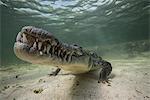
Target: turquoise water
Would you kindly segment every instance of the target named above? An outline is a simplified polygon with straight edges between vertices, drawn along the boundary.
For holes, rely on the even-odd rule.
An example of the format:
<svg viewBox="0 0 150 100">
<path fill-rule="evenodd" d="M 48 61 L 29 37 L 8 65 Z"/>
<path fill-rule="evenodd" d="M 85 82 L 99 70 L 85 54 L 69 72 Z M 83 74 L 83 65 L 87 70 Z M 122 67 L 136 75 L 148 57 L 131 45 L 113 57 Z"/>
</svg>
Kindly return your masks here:
<svg viewBox="0 0 150 100">
<path fill-rule="evenodd" d="M 109 59 L 118 59 L 122 58 L 125 59 L 139 57 L 146 57 L 148 60 L 150 56 L 149 50 L 150 52 L 150 43 L 149 20 L 149 13 L 148 11 L 150 6 L 148 0 L 50 0 L 52 1 L 46 0 L 0 0 L 1 12 L 1 33 L 0 31 L 1 37 L 1 65 L 9 65 L 19 63 L 25 63 L 18 59 L 14 54 L 13 49 L 13 45 L 15 41 L 16 36 L 23 26 L 27 25 L 31 25 L 45 29 L 51 32 L 56 37 L 61 41 L 71 44 L 77 44 L 87 49 L 95 51 L 104 58 Z"/>
<path fill-rule="evenodd" d="M 147 0 L 0 0 L 0 100 L 48 100 L 51 98 L 54 100 L 91 100 L 123 100 L 121 99 L 130 100 L 148 100 L 150 97 L 150 59 L 150 30 L 149 24 L 150 2 Z M 97 72 L 91 73 L 87 73 L 85 75 L 70 75 L 65 71 L 62 70 L 57 76 L 48 77 L 55 69 L 50 65 L 42 65 L 30 64 L 19 59 L 14 55 L 13 47 L 16 36 L 22 27 L 27 25 L 32 25 L 49 31 L 60 41 L 70 44 L 76 44 L 86 49 L 97 52 L 102 58 L 110 62 L 113 68 L 109 77 L 110 81 L 110 84 L 97 83 L 99 75 Z"/>
</svg>

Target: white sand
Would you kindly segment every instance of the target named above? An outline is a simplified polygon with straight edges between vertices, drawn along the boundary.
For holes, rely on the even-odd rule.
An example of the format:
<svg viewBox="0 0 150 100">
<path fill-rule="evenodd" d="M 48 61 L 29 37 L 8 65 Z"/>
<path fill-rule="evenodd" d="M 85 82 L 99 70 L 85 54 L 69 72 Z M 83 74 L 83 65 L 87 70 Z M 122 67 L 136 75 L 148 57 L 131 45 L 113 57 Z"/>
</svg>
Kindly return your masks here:
<svg viewBox="0 0 150 100">
<path fill-rule="evenodd" d="M 50 77 L 46 74 L 50 73 L 51 68 L 43 66 L 42 67 L 34 65 L 29 65 L 27 66 L 23 65 L 19 65 L 19 69 L 18 67 L 3 71 L 1 69 L 0 74 L 0 83 L 1 81 L 0 90 L 0 100 L 150 100 L 150 61 L 147 59 L 132 60 L 128 59 L 130 60 L 111 60 L 112 66 L 113 66 L 113 70 L 111 76 L 110 75 L 111 81 L 111 86 L 108 86 L 108 84 L 104 84 L 100 83 L 100 85 L 97 81 L 97 75 L 91 73 L 89 74 L 74 76 L 76 75 L 64 75 L 62 71 L 58 76 L 53 77 L 55 76 Z M 16 75 L 18 75 L 17 79 Z"/>
</svg>

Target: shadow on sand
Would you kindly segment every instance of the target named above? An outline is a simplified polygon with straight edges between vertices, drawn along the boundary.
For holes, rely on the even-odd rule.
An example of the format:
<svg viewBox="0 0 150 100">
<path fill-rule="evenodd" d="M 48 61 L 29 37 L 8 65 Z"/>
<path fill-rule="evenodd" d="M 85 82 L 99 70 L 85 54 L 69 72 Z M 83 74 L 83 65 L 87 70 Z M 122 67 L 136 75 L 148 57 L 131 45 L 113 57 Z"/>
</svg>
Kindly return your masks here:
<svg viewBox="0 0 150 100">
<path fill-rule="evenodd" d="M 103 91 L 101 91 L 101 85 L 104 85 L 102 84 L 104 83 L 98 83 L 98 79 L 99 75 L 97 71 L 93 71 L 95 72 L 90 72 L 88 73 L 75 75 L 75 79 L 74 77 L 72 88 L 71 86 L 70 92 L 71 100 L 98 100 L 103 96 L 101 96 Z M 109 78 L 111 79 L 115 77 L 114 73 L 113 75 L 112 73 Z M 104 84 L 105 85 L 108 85 L 108 83 Z M 68 74 L 63 74 L 66 75 Z"/>
</svg>

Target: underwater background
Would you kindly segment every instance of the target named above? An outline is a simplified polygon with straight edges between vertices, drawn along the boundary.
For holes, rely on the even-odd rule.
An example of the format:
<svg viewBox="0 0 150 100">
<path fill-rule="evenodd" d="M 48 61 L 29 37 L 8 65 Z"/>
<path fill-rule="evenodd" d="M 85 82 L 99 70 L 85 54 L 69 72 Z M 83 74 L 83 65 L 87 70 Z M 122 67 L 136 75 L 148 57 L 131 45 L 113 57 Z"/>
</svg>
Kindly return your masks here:
<svg viewBox="0 0 150 100">
<path fill-rule="evenodd" d="M 149 22 L 150 24 L 150 0 L 0 0 L 0 100 L 150 100 L 150 29 Z M 41 65 L 28 63 L 17 58 L 13 51 L 13 47 L 18 33 L 25 26 L 35 26 L 51 32 L 59 41 L 71 44 L 76 44 L 84 48 L 95 52 L 105 60 L 111 63 L 112 67 L 112 73 L 108 76 L 109 82 L 104 84 L 102 82 L 98 84 L 98 78 L 100 75 L 100 70 L 95 70 L 98 72 L 85 73 L 81 75 L 73 75 L 63 70 L 60 71 L 57 76 L 50 76 L 54 71 L 56 67 L 49 65 Z M 76 66 L 72 67 L 73 71 Z"/>
<path fill-rule="evenodd" d="M 146 57 L 148 60 L 150 56 L 149 50 L 150 52 L 150 42 L 149 21 L 150 23 L 149 16 L 149 10 L 150 6 L 149 4 L 149 0 L 1 0 L 0 3 L 1 8 L 0 9 L 1 24 L 0 27 L 1 40 L 0 49 L 1 65 L 0 67 L 18 63 L 25 63 L 20 60 L 15 56 L 13 51 L 13 47 L 17 33 L 20 31 L 23 26 L 27 25 L 31 25 L 45 29 L 54 34 L 54 36 L 60 40 L 60 41 L 65 42 L 71 44 L 77 44 L 87 49 L 92 50 L 96 52 L 101 56 L 105 58 L 116 59 L 121 59 L 119 58 L 127 59 L 141 56 L 142 57 Z"/>
</svg>

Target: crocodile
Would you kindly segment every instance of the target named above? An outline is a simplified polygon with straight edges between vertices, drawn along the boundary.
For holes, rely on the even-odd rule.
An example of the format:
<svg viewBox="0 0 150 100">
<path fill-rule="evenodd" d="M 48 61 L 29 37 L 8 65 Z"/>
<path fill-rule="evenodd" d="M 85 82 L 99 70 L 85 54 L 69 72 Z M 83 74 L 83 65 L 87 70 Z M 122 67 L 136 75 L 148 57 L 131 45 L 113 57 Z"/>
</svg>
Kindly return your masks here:
<svg viewBox="0 0 150 100">
<path fill-rule="evenodd" d="M 35 64 L 49 65 L 57 67 L 56 68 L 56 70 L 50 74 L 55 76 L 59 73 L 61 69 L 68 71 L 69 71 L 74 74 L 78 74 L 87 73 L 96 70 L 100 70 L 98 81 L 99 82 L 108 82 L 108 77 L 110 74 L 112 70 L 112 68 L 111 63 L 107 61 L 102 59 L 102 57 L 98 56 L 95 52 L 87 50 L 83 48 L 78 45 L 74 44 L 70 44 L 64 43 L 60 41 L 51 33 L 47 31 L 42 29 L 43 28 L 38 28 L 34 26 L 24 26 L 21 30 L 17 35 L 16 40 L 14 44 L 14 52 L 17 57 L 24 61 Z"/>
</svg>

